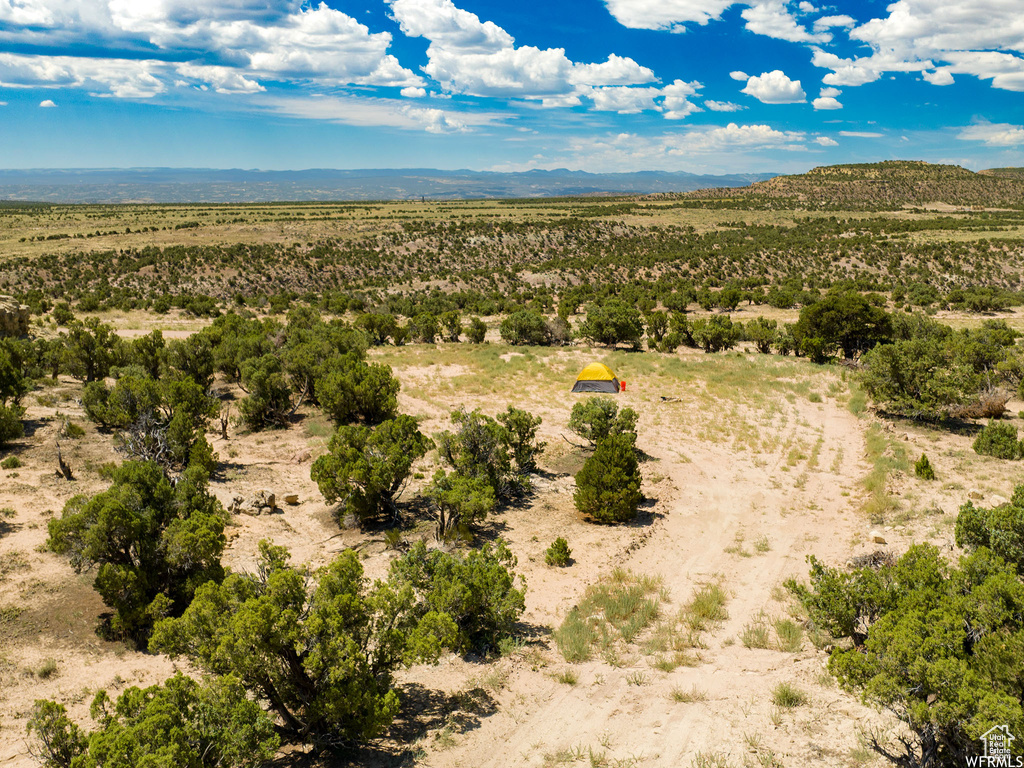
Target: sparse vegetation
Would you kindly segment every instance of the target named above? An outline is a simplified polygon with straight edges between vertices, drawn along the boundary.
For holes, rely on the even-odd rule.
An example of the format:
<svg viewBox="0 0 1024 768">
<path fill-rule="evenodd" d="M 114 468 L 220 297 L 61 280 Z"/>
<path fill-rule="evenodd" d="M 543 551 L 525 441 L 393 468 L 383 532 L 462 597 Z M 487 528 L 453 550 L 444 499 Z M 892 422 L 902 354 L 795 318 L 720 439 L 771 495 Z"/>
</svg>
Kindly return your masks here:
<svg viewBox="0 0 1024 768">
<path fill-rule="evenodd" d="M 561 537 L 557 537 L 550 547 L 545 551 L 545 561 L 548 565 L 560 567 L 564 567 L 569 565 L 571 561 L 571 551 L 566 540 Z"/>
<path fill-rule="evenodd" d="M 6 470 L 0 524 L 0 644 L 5 698 L 31 702 L 34 686 L 62 700 L 12 709 L 0 743 L 25 737 L 44 763 L 98 765 L 110 743 L 140 751 L 134 767 L 166 747 L 182 765 L 251 766 L 341 746 L 357 761 L 417 762 L 431 750 L 458 749 L 461 762 L 477 761 L 495 723 L 551 718 L 567 741 L 527 748 L 507 760 L 623 766 L 652 760 L 624 730 L 578 743 L 565 715 L 531 697 L 529 674 L 560 683 L 560 697 L 691 704 L 708 700 L 687 668 L 712 663 L 725 677 L 700 722 L 736 710 L 767 727 L 708 742 L 693 765 L 782 765 L 774 727 L 785 735 L 789 762 L 868 762 L 852 728 L 831 719 L 827 753 L 811 734 L 824 699 L 852 712 L 851 694 L 885 710 L 907 741 L 874 744 L 908 765 L 959 766 L 983 729 L 1002 721 L 1019 730 L 1021 511 L 1020 491 L 1004 504 L 1006 467 L 970 451 L 1020 458 L 1020 441 L 1006 407 L 1023 392 L 1020 179 L 985 179 L 947 167 L 880 164 L 826 169 L 737 192 L 622 198 L 189 206 L 0 206 L 0 240 L 6 249 L 0 282 L 33 312 L 28 338 L 0 339 L 0 468 Z M 808 657 L 827 650 L 839 687 L 821 698 L 774 671 L 785 653 Z M 630 383 L 623 395 L 567 399 L 572 376 L 596 355 Z M 785 559 L 820 553 L 827 538 L 831 568 L 815 561 L 799 607 L 767 582 Z M 162 678 L 169 661 L 93 637 L 97 621 L 106 636 L 183 657 L 204 679 Z M 949 213 L 891 203 L 894 188 L 912 201 L 944 187 L 959 201 Z M 579 598 L 552 636 L 567 669 L 554 664 L 542 624 L 566 603 L 554 585 Z M 292 547 L 297 562 L 269 543 L 254 561 L 253 542 L 269 530 Z M 889 549 L 864 555 L 866 530 L 884 527 Z M 719 662 L 728 656 L 759 675 L 737 678 Z M 37 550 L 46 535 L 72 568 Z M 528 605 L 514 550 L 539 600 Z M 799 679 L 834 686 L 832 675 L 815 670 Z M 619 563 L 663 575 L 666 583 L 619 569 Z M 228 516 L 214 499 L 220 498 L 254 517 Z M 83 707 L 100 687 L 93 718 L 86 723 Z M 439 671 L 415 667 L 450 652 Z M 460 675 L 455 695 L 433 683 Z M 727 584 L 752 595 L 733 605 Z M 657 500 L 640 494 L 640 468 Z M 950 537 L 968 554 L 954 562 Z M 55 516 L 52 499 L 72 500 Z"/>
</svg>

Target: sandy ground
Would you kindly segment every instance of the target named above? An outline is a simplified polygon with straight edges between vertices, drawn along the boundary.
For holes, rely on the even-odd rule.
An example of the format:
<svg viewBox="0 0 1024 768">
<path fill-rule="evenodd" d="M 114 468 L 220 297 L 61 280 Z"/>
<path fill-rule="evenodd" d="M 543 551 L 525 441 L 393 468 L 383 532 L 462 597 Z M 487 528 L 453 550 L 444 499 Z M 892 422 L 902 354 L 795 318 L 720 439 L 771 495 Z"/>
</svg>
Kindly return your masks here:
<svg viewBox="0 0 1024 768">
<path fill-rule="evenodd" d="M 883 423 L 883 436 L 914 459 L 926 450 L 940 477 L 931 485 L 897 473 L 889 481 L 898 508 L 888 519 L 872 521 L 864 514 L 865 434 L 877 418 L 851 413 L 841 370 L 749 354 L 656 356 L 678 367 L 644 375 L 647 355 L 618 358 L 629 384 L 619 401 L 640 413 L 638 447 L 651 457 L 642 464 L 646 502 L 634 524 L 600 527 L 580 519 L 572 504 L 573 476 L 583 457 L 563 439 L 573 398 L 566 392 L 577 370 L 600 354 L 573 348 L 539 357 L 491 348 L 492 366 L 508 366 L 508 378 L 475 368 L 474 352 L 416 345 L 383 353 L 402 383 L 401 409 L 420 417 L 425 434 L 446 428 L 450 410 L 461 405 L 494 414 L 510 403 L 542 416 L 546 449 L 531 498 L 494 516 L 483 534 L 508 540 L 528 587 L 522 650 L 490 662 L 446 656 L 438 666 L 415 668 L 399 675 L 408 706 L 391 734 L 355 762 L 362 764 L 437 766 L 550 766 L 561 764 L 640 766 L 720 765 L 859 766 L 875 763 L 862 747 L 861 733 L 895 724 L 838 689 L 824 671 L 825 653 L 805 638 L 799 652 L 746 648 L 739 637 L 751 623 L 801 615 L 780 585 L 788 577 L 805 578 L 809 553 L 835 565 L 876 548 L 867 535 L 877 527 L 897 554 L 916 540 L 948 545 L 955 512 L 971 493 L 984 500 L 1008 497 L 1022 477 L 1017 466 L 973 455 L 969 437 Z M 59 699 L 86 726 L 93 693 L 160 682 L 183 664 L 100 639 L 94 631 L 104 607 L 91 588 L 91 574 L 76 575 L 62 558 L 43 550 L 47 522 L 73 494 L 103 490 L 98 466 L 116 459 L 110 435 L 98 433 L 81 412 L 79 383 L 65 378 L 28 396 L 28 434 L 13 447 L 24 466 L 0 472 L 0 505 L 16 511 L 0 528 L 0 766 L 37 766 L 28 752 L 24 723 L 35 698 Z M 294 560 L 321 564 L 346 547 L 357 547 L 370 577 L 383 576 L 395 553 L 385 550 L 381 534 L 341 528 L 309 477 L 310 462 L 325 449 L 331 426 L 317 412 L 306 409 L 288 430 L 251 434 L 231 430 L 228 440 L 209 434 L 224 466 L 212 489 L 223 502 L 260 489 L 299 494 L 299 503 L 272 514 L 234 517 L 224 562 L 234 569 L 250 569 L 258 540 L 266 537 L 291 548 Z M 698 665 L 664 672 L 634 643 L 612 664 L 600 659 L 569 666 L 550 636 L 589 585 L 602 582 L 617 566 L 661 578 L 672 613 L 702 584 L 717 580 L 729 591 L 728 620 L 705 634 Z M 85 436 L 60 444 L 78 479 L 71 484 L 54 476 L 58 413 L 84 426 Z M 557 535 L 568 539 L 575 563 L 563 570 L 544 565 L 544 551 Z M 807 693 L 808 704 L 787 710 L 772 705 L 772 689 L 784 681 Z M 428 480 L 439 460 L 434 452 L 418 465 L 407 498 Z M 409 524 L 407 539 L 430 535 L 430 524 Z M 300 755 L 284 764 L 336 764 Z M 674 701 L 678 690 L 698 692 L 697 701 Z M 574 684 L 557 678 L 571 668 Z"/>
</svg>

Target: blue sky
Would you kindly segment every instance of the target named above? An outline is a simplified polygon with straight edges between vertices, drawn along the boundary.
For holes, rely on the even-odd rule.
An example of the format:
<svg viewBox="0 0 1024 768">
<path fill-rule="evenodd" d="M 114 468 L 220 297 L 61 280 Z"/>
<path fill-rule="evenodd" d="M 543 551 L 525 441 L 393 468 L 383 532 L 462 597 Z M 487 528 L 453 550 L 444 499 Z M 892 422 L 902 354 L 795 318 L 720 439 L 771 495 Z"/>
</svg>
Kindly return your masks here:
<svg viewBox="0 0 1024 768">
<path fill-rule="evenodd" d="M 329 3 L 270 0 L 0 0 L 0 168 L 147 167 L 157 166 L 267 169 L 417 167 L 517 170 L 566 167 L 591 171 L 800 172 L 816 165 L 901 158 L 956 163 L 973 169 L 1024 164 L 1024 0 L 835 0 L 829 4 L 808 0 L 518 0 L 333 0 Z"/>
</svg>

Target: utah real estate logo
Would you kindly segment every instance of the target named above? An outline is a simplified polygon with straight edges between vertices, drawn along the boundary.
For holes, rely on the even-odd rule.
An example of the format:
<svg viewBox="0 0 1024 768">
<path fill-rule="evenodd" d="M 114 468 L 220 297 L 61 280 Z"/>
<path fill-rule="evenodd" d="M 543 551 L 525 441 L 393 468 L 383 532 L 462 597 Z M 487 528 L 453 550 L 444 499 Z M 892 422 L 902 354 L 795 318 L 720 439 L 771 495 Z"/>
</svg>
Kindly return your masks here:
<svg viewBox="0 0 1024 768">
<path fill-rule="evenodd" d="M 973 768 L 1019 768 L 1024 767 L 1024 757 L 1018 756 L 1014 757 L 1011 753 L 1011 744 L 1015 739 L 1007 725 L 1000 725 L 992 728 L 980 737 L 983 747 L 983 754 L 979 756 L 967 756 L 967 765 Z"/>
</svg>

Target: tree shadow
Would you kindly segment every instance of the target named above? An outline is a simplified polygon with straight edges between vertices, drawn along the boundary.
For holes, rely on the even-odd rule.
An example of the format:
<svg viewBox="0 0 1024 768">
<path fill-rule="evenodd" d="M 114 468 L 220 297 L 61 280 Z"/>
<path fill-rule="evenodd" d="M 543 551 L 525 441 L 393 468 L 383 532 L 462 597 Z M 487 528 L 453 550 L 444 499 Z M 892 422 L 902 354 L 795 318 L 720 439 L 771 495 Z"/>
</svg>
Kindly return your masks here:
<svg viewBox="0 0 1024 768">
<path fill-rule="evenodd" d="M 26 419 L 22 419 L 23 433 L 23 438 L 29 438 L 34 437 L 36 433 L 51 421 L 49 418 L 28 418 Z"/>
<path fill-rule="evenodd" d="M 923 426 L 961 436 L 976 436 L 985 426 L 967 419 L 949 416 L 941 418 L 927 419 L 916 419 L 899 414 L 886 411 L 882 409 L 876 409 L 876 414 L 892 425 Z"/>
<path fill-rule="evenodd" d="M 482 719 L 498 712 L 497 702 L 484 688 L 477 687 L 451 694 L 427 688 L 419 683 L 410 683 L 398 688 L 401 699 L 401 707 L 390 728 L 388 743 L 383 742 L 367 744 L 318 753 L 305 753 L 297 746 L 285 751 L 265 765 L 271 768 L 412 768 L 422 756 L 422 750 L 414 745 L 433 731 L 440 737 L 466 733 L 480 727 Z"/>
</svg>

